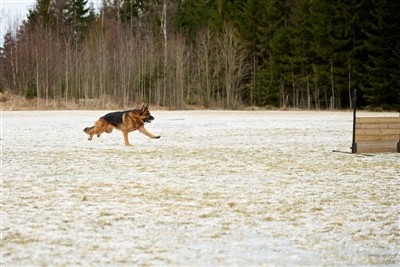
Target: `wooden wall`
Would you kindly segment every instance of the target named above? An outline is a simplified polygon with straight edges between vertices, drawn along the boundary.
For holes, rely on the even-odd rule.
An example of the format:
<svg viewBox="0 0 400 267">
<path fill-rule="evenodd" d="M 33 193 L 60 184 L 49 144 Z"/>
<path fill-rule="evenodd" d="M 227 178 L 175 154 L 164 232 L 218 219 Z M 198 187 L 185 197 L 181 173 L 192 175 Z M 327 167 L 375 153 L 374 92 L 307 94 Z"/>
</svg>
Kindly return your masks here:
<svg viewBox="0 0 400 267">
<path fill-rule="evenodd" d="M 400 152 L 400 117 L 358 117 L 356 120 L 356 128 L 355 141 L 357 145 L 357 153 L 367 153 L 390 152 Z"/>
</svg>

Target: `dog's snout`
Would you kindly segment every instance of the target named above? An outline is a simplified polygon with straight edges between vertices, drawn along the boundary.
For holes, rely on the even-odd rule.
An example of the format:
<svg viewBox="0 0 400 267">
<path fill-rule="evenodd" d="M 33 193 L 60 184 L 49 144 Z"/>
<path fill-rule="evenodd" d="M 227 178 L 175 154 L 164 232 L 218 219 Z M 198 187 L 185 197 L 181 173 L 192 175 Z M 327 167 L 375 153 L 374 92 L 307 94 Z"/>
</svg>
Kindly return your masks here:
<svg viewBox="0 0 400 267">
<path fill-rule="evenodd" d="M 143 120 L 146 122 L 150 122 L 155 119 L 154 118 L 154 117 L 150 115 L 148 116 Z"/>
</svg>

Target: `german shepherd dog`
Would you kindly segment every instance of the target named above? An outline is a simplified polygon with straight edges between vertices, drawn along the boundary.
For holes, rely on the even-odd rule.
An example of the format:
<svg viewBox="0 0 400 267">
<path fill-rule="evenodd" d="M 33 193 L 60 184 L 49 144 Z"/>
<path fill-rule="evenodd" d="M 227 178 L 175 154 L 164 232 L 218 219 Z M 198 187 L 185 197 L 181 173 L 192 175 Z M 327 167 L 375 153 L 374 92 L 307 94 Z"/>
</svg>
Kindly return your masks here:
<svg viewBox="0 0 400 267">
<path fill-rule="evenodd" d="M 149 113 L 148 104 L 142 106 L 141 109 L 137 109 L 122 111 L 112 112 L 105 115 L 101 117 L 96 121 L 94 126 L 85 128 L 84 132 L 89 135 L 88 141 L 91 141 L 94 135 L 100 136 L 103 132 L 110 133 L 113 131 L 113 127 L 123 132 L 124 140 L 126 146 L 131 146 L 128 139 L 128 133 L 137 130 L 151 138 L 159 140 L 160 136 L 156 136 L 147 131 L 144 126 L 145 123 L 149 123 L 155 118 Z"/>
</svg>

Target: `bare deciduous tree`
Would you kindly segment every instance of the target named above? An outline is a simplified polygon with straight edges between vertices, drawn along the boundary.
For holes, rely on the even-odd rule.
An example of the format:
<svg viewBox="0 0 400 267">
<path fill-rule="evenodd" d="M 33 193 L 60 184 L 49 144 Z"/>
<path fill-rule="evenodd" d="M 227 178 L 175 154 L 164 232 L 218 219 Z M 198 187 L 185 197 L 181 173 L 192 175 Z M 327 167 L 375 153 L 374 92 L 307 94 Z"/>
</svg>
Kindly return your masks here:
<svg viewBox="0 0 400 267">
<path fill-rule="evenodd" d="M 229 24 L 226 24 L 222 33 L 218 39 L 219 50 L 218 59 L 222 64 L 221 77 L 222 75 L 222 86 L 224 91 L 225 103 L 225 108 L 237 108 L 240 100 L 240 87 L 242 78 L 249 73 L 249 66 L 246 62 L 247 52 L 243 43 L 239 37 L 237 32 L 234 27 Z"/>
</svg>

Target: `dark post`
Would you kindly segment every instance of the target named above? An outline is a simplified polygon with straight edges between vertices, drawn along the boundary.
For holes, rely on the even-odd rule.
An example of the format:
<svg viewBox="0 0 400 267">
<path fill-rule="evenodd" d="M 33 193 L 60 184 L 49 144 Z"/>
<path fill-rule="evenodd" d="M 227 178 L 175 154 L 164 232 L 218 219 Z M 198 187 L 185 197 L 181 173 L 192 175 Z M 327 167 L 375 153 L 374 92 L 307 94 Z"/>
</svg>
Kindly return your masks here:
<svg viewBox="0 0 400 267">
<path fill-rule="evenodd" d="M 397 144 L 397 152 L 400 153 L 400 133 L 399 135 L 399 140 Z M 400 116 L 400 109 L 399 111 L 399 118 Z"/>
<path fill-rule="evenodd" d="M 354 89 L 353 104 L 353 129 L 352 144 L 352 148 L 351 146 L 352 153 L 357 153 L 357 145 L 355 141 L 356 127 L 356 114 L 357 96 L 357 89 Z"/>
</svg>

